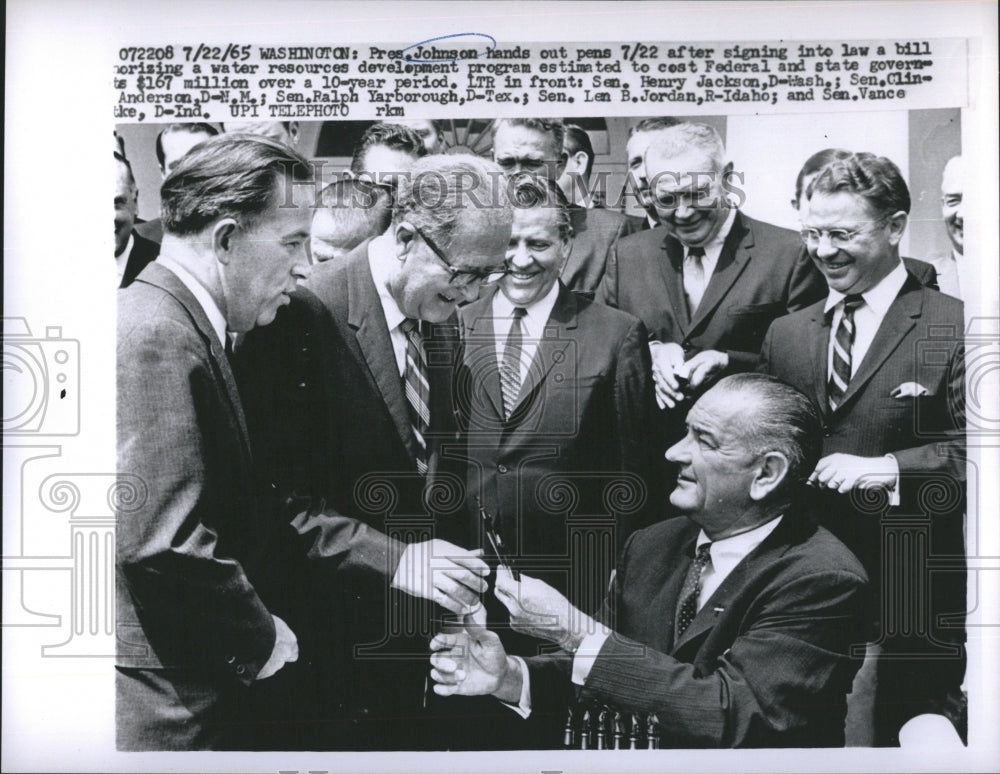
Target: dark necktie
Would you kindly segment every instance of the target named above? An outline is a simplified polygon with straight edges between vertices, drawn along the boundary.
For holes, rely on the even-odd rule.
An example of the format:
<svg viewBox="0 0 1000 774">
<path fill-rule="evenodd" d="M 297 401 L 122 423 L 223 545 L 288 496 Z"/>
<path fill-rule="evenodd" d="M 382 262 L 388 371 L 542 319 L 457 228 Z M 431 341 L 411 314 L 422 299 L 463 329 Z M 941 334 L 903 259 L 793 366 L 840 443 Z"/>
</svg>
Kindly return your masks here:
<svg viewBox="0 0 1000 774">
<path fill-rule="evenodd" d="M 224 352 L 232 370 L 234 363 L 234 355 L 233 336 L 227 331 L 224 335 Z"/>
<path fill-rule="evenodd" d="M 854 320 L 854 313 L 864 302 L 862 296 L 856 294 L 846 296 L 843 301 L 844 305 L 842 315 L 834 337 L 832 364 L 828 385 L 828 398 L 830 409 L 835 410 L 842 400 L 851 378 L 852 368 L 852 350 L 856 332 Z"/>
<path fill-rule="evenodd" d="M 521 387 L 521 357 L 523 340 L 522 319 L 526 314 L 526 310 L 520 306 L 513 309 L 513 320 L 504 349 L 500 372 L 502 397 L 505 417 L 508 421 L 517 404 L 517 400 Z"/>
<path fill-rule="evenodd" d="M 404 390 L 407 400 L 409 418 L 417 447 L 416 462 L 418 472 L 423 475 L 428 470 L 426 435 L 429 424 L 430 413 L 429 406 L 429 385 L 427 374 L 426 360 L 421 336 L 416 320 L 407 318 L 400 324 L 400 328 L 407 338 L 404 377 Z"/>
<path fill-rule="evenodd" d="M 698 307 L 704 294 L 706 283 L 704 268 L 702 261 L 705 255 L 705 249 L 701 247 L 690 247 L 688 250 L 683 272 L 684 285 L 685 293 L 688 299 L 690 312 L 694 314 Z"/>
<path fill-rule="evenodd" d="M 701 589 L 701 577 L 704 570 L 711 562 L 710 551 L 711 543 L 704 543 L 697 548 L 696 556 L 692 561 L 682 587 L 677 608 L 675 622 L 675 642 L 678 640 L 694 619 L 698 611 L 698 602 Z"/>
</svg>

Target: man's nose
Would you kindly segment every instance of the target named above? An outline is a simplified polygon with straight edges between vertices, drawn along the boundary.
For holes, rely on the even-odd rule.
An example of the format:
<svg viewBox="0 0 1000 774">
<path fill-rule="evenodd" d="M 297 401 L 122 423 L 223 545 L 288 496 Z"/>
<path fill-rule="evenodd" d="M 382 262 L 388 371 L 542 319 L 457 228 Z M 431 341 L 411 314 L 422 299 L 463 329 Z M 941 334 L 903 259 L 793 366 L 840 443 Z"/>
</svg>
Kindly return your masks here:
<svg viewBox="0 0 1000 774">
<path fill-rule="evenodd" d="M 523 242 L 519 242 L 516 247 L 508 251 L 506 258 L 509 265 L 519 268 L 526 268 L 531 265 L 532 259 L 526 246 Z"/>
<path fill-rule="evenodd" d="M 667 449 L 665 453 L 665 457 L 669 462 L 678 463 L 685 462 L 688 456 L 686 449 L 686 439 L 682 439 Z"/>
<path fill-rule="evenodd" d="M 313 267 L 309 262 L 308 251 L 304 255 L 304 260 L 299 261 L 293 266 L 292 273 L 297 281 L 305 281 L 310 277 Z"/>
<path fill-rule="evenodd" d="M 824 232 L 820 234 L 819 239 L 814 249 L 817 256 L 821 258 L 831 257 L 839 253 L 839 248 L 833 245 L 829 234 Z"/>
</svg>

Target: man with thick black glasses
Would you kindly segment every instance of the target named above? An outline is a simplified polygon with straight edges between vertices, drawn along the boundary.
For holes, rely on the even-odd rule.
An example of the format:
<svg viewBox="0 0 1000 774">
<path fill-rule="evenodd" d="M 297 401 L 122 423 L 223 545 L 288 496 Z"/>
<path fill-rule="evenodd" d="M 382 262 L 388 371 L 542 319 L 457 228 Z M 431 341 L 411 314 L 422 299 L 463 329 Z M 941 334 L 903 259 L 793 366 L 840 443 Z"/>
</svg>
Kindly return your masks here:
<svg viewBox="0 0 1000 774">
<path fill-rule="evenodd" d="M 437 537 L 467 546 L 463 464 L 453 398 L 453 378 L 458 359 L 457 307 L 478 297 L 482 285 L 502 276 L 513 216 L 503 175 L 493 162 L 470 155 L 436 155 L 422 158 L 398 184 L 390 227 L 384 234 L 366 241 L 344 256 L 315 266 L 314 279 L 297 292 L 270 329 L 249 337 L 239 350 L 241 384 L 260 474 L 278 489 L 324 496 L 340 513 L 352 515 L 412 545 Z M 330 749 L 442 749 L 448 724 L 434 714 L 434 697 L 425 695 L 425 657 L 431 621 L 442 613 L 428 603 L 411 603 L 398 591 L 316 578 L 317 604 L 338 614 L 312 618 L 339 622 L 326 630 L 314 629 L 318 693 L 316 719 L 323 718 L 312 746 Z M 425 560 L 432 568 L 442 558 L 428 555 Z M 275 405 L 292 406 L 278 414 Z"/>
</svg>

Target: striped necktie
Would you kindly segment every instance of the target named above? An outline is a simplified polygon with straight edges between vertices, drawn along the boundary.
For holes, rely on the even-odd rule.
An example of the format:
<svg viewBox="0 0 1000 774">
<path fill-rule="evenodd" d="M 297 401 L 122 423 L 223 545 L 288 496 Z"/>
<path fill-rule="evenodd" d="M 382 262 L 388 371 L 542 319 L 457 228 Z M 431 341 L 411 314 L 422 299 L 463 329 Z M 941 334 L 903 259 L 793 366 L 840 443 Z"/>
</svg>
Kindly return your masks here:
<svg viewBox="0 0 1000 774">
<path fill-rule="evenodd" d="M 428 470 L 426 435 L 430 420 L 429 397 L 429 386 L 426 361 L 421 335 L 416 320 L 406 318 L 399 326 L 406 337 L 407 343 L 403 383 L 408 405 L 408 413 L 415 441 L 417 446 L 416 463 L 418 472 L 423 475 Z"/>
<path fill-rule="evenodd" d="M 834 337 L 832 364 L 828 385 L 828 398 L 830 409 L 835 410 L 841 402 L 846 391 L 852 375 L 852 350 L 856 332 L 854 320 L 854 313 L 864 302 L 861 294 L 853 294 L 845 297 L 843 301 L 844 305 L 842 315 Z"/>
<path fill-rule="evenodd" d="M 674 641 L 677 641 L 690 625 L 696 616 L 699 606 L 699 599 L 701 588 L 701 577 L 704 570 L 711 562 L 710 549 L 711 543 L 704 543 L 697 547 L 696 556 L 692 561 L 682 587 L 676 612 Z"/>
<path fill-rule="evenodd" d="M 521 387 L 521 357 L 523 340 L 522 319 L 526 314 L 526 310 L 520 306 L 513 309 L 513 320 L 504 349 L 500 372 L 502 397 L 505 417 L 508 421 L 517 404 L 517 400 Z"/>
</svg>

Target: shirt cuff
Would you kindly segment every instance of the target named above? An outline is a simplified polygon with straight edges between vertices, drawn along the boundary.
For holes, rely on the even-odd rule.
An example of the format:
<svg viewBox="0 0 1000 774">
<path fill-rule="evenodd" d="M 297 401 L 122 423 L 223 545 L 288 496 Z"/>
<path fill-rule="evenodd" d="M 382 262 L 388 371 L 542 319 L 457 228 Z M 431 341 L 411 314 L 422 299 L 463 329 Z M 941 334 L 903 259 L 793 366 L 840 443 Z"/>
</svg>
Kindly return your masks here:
<svg viewBox="0 0 1000 774">
<path fill-rule="evenodd" d="M 574 655 L 571 679 L 573 684 L 583 686 L 604 643 L 611 634 L 611 630 L 602 626 L 598 631 L 584 636 Z"/>
<path fill-rule="evenodd" d="M 531 713 L 530 684 L 529 679 L 529 672 L 526 662 L 520 656 L 511 656 L 517 663 L 522 675 L 521 695 L 518 704 L 502 701 L 502 703 L 523 718 L 528 718 Z"/>
<path fill-rule="evenodd" d="M 895 483 L 890 492 L 890 498 L 889 507 L 895 507 L 900 505 L 900 476 L 898 460 L 891 454 L 887 454 L 885 456 L 892 461 L 894 467 Z"/>
</svg>

